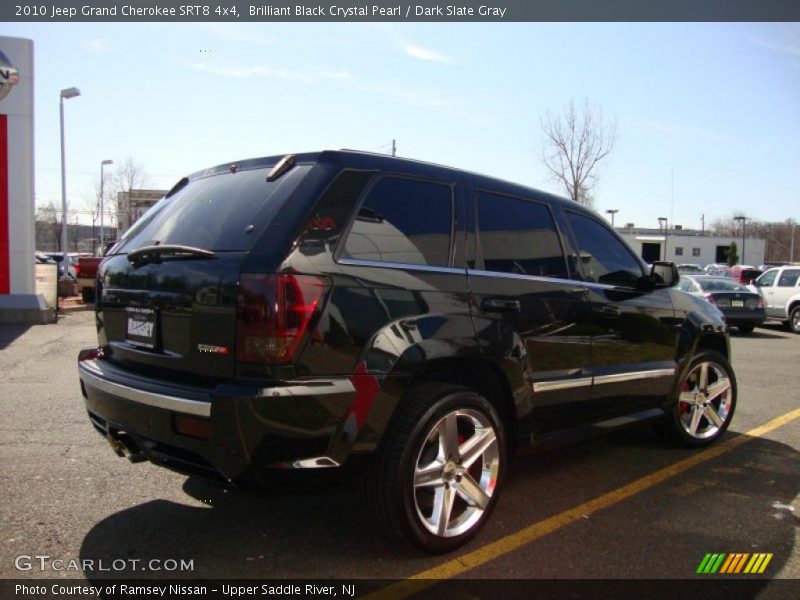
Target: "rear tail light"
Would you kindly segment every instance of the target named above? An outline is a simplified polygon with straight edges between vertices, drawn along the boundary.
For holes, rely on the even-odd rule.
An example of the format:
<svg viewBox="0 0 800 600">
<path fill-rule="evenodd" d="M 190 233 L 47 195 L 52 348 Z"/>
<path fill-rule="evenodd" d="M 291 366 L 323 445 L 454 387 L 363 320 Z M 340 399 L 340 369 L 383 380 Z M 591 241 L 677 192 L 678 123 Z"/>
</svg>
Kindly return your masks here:
<svg viewBox="0 0 800 600">
<path fill-rule="evenodd" d="M 314 276 L 287 274 L 242 274 L 240 281 L 237 311 L 237 361 L 276 364 L 291 361 L 302 343 L 318 310 L 325 291 L 325 280 Z"/>
<path fill-rule="evenodd" d="M 713 295 L 711 294 L 706 294 L 705 297 L 706 300 L 710 303 L 714 305 L 716 305 L 716 301 Z"/>
<path fill-rule="evenodd" d="M 765 299 L 762 297 L 760 297 L 758 301 L 758 308 L 765 308 Z"/>
<path fill-rule="evenodd" d="M 79 263 L 75 263 L 74 268 L 75 269 L 76 277 L 80 277 L 80 265 Z"/>
</svg>

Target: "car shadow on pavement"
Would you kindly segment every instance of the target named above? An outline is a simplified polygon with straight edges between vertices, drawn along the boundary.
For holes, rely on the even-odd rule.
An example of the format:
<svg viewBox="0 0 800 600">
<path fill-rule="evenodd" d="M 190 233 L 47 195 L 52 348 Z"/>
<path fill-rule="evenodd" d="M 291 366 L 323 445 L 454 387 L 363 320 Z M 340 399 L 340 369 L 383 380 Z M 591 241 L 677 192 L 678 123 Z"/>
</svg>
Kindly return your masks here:
<svg viewBox="0 0 800 600">
<path fill-rule="evenodd" d="M 260 578 L 281 577 L 368 577 L 369 573 L 343 572 L 340 560 L 346 557 L 350 566 L 363 564 L 376 558 L 404 560 L 415 554 L 413 550 L 373 533 L 358 505 L 358 493 L 354 486 L 345 486 L 275 492 L 248 492 L 225 487 L 190 476 L 182 487 L 188 497 L 187 504 L 158 499 L 121 511 L 96 524 L 83 541 L 80 554 L 87 558 L 124 558 L 193 560 L 193 572 L 138 572 L 132 570 L 87 574 L 87 578 L 142 577 Z M 312 572 L 307 565 L 315 565 Z"/>
<path fill-rule="evenodd" d="M 645 430 L 633 430 L 512 462 L 506 487 L 490 523 L 472 543 L 459 552 L 436 559 L 374 532 L 356 502 L 358 493 L 354 486 L 252 494 L 225 488 L 191 477 L 184 482 L 187 504 L 157 499 L 123 510 L 100 521 L 86 534 L 79 553 L 82 560 L 140 559 L 135 569 L 86 573 L 87 579 L 130 578 L 393 578 L 413 574 L 585 502 L 698 452 L 668 447 Z M 527 565 L 525 577 L 606 578 L 608 573 L 635 578 L 693 578 L 705 552 L 762 552 L 774 554 L 764 584 L 793 556 L 799 511 L 793 507 L 800 484 L 800 453 L 786 445 L 760 437 L 667 480 L 629 499 L 601 510 L 518 550 Z M 194 561 L 192 571 L 141 571 L 149 559 Z M 606 552 L 610 539 L 627 555 Z M 478 576 L 504 577 L 491 570 Z M 630 561 L 644 547 L 648 552 Z"/>
<path fill-rule="evenodd" d="M 0 351 L 6 348 L 18 338 L 25 334 L 31 327 L 30 325 L 4 324 L 0 324 Z"/>
<path fill-rule="evenodd" d="M 773 333 L 768 330 L 757 329 L 752 332 L 748 334 L 738 334 L 737 337 L 752 339 L 775 339 L 788 340 L 792 338 L 782 335 L 775 333 Z"/>
</svg>

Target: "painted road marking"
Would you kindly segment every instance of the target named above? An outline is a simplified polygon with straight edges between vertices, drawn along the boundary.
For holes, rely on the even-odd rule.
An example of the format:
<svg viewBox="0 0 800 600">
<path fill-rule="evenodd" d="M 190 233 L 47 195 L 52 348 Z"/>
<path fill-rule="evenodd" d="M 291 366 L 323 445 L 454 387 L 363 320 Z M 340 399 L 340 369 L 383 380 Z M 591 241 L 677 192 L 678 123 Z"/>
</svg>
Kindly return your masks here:
<svg viewBox="0 0 800 600">
<path fill-rule="evenodd" d="M 364 597 L 391 600 L 405 598 L 433 585 L 439 580 L 452 578 L 509 553 L 518 548 L 596 512 L 616 504 L 705 462 L 713 459 L 795 420 L 800 418 L 800 407 L 743 434 L 738 435 L 691 456 L 571 509 L 532 524 L 522 529 L 430 569 L 417 573 L 404 580 L 381 589 Z"/>
</svg>

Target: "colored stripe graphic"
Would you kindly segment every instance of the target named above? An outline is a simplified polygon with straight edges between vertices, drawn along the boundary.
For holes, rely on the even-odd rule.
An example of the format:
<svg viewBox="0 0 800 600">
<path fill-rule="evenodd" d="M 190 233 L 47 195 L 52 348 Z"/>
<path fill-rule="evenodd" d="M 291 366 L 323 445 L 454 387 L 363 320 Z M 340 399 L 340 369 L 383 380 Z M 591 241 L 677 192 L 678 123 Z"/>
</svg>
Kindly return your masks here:
<svg viewBox="0 0 800 600">
<path fill-rule="evenodd" d="M 765 572 L 767 566 L 773 557 L 773 553 L 706 553 L 696 571 L 699 574 L 761 574 Z"/>
<path fill-rule="evenodd" d="M 9 184 L 8 161 L 8 115 L 0 114 L 0 294 L 10 294 L 10 248 L 9 239 L 10 235 L 9 228 Z"/>
</svg>

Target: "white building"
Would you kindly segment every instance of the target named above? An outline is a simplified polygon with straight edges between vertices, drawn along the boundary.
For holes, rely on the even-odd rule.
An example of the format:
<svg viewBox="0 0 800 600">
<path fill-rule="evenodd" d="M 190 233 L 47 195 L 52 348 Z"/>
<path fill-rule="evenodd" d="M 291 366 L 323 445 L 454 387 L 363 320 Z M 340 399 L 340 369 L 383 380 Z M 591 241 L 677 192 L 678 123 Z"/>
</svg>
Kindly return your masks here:
<svg viewBox="0 0 800 600">
<path fill-rule="evenodd" d="M 649 263 L 659 260 L 674 262 L 678 264 L 690 263 L 705 266 L 709 264 L 726 262 L 725 253 L 731 243 L 735 241 L 740 259 L 737 263 L 757 266 L 763 264 L 765 256 L 765 240 L 760 238 L 746 238 L 743 243 L 741 236 L 716 236 L 709 233 L 696 230 L 674 229 L 660 229 L 624 228 L 618 227 L 617 231 L 639 256 Z"/>
<path fill-rule="evenodd" d="M 117 197 L 117 211 L 118 219 L 117 224 L 118 236 L 120 236 L 131 226 L 151 207 L 166 194 L 168 190 L 131 189 L 133 190 L 118 192 Z"/>
</svg>

